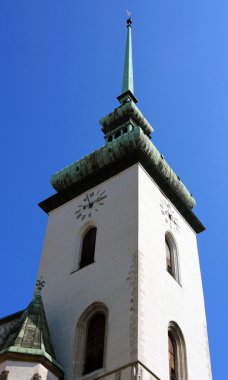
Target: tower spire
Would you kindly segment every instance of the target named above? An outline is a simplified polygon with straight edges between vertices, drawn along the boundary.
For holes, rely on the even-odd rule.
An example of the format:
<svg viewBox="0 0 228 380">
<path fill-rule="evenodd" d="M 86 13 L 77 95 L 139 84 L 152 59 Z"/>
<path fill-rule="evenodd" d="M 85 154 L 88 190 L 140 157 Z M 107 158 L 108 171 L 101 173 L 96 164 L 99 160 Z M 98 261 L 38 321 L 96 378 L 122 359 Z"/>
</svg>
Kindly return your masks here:
<svg viewBox="0 0 228 380">
<path fill-rule="evenodd" d="M 133 69 L 132 48 L 132 23 L 133 23 L 130 12 L 128 12 L 127 27 L 127 37 L 125 53 L 124 70 L 123 74 L 122 89 L 122 93 L 118 98 L 121 104 L 122 103 L 129 99 L 129 96 L 136 104 L 137 100 L 134 95 L 134 84 Z"/>
<path fill-rule="evenodd" d="M 125 55 L 124 69 L 122 87 L 122 93 L 124 93 L 128 91 L 128 90 L 132 92 L 133 95 L 134 93 L 134 86 L 133 69 L 132 48 L 132 20 L 129 14 L 129 18 L 127 20 L 127 37 Z"/>
</svg>

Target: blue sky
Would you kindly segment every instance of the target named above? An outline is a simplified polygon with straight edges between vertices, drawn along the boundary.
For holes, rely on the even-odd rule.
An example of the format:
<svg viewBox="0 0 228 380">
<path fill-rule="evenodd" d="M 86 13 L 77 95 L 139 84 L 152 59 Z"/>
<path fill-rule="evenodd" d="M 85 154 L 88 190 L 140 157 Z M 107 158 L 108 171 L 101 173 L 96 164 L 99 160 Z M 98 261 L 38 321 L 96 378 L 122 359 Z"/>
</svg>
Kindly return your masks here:
<svg viewBox="0 0 228 380">
<path fill-rule="evenodd" d="M 50 176 L 58 170 L 98 148 L 104 143 L 98 120 L 112 110 L 117 104 L 116 96 L 120 95 L 126 33 L 125 22 L 127 9 L 131 9 L 134 21 L 133 42 L 135 84 L 135 94 L 139 101 L 139 107 L 154 127 L 153 141 L 169 163 L 195 196 L 197 203 L 195 212 L 208 229 L 198 237 L 201 268 L 204 288 L 213 372 L 215 380 L 228 379 L 227 354 L 228 331 L 226 327 L 228 316 L 227 295 L 228 275 L 227 235 L 228 185 L 227 169 L 228 108 L 228 0 L 192 0 L 188 2 L 164 0 L 99 0 L 95 1 L 87 0 L 0 0 L 0 75 L 1 207 L 1 300 L 0 317 L 23 309 L 31 300 L 48 217 L 38 208 L 37 203 L 53 194 L 50 182 Z"/>
</svg>

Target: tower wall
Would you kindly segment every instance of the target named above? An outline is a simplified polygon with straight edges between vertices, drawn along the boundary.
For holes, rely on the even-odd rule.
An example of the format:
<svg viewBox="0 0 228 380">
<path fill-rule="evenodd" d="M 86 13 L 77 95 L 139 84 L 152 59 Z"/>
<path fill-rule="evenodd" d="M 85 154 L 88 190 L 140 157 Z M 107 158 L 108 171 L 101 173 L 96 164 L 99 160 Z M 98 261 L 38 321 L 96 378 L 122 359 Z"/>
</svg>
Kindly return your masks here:
<svg viewBox="0 0 228 380">
<path fill-rule="evenodd" d="M 93 189 L 96 193 L 98 189 L 105 190 L 107 197 L 104 201 L 104 205 L 100 206 L 98 212 L 93 213 L 92 218 L 87 218 L 83 221 L 77 220 L 75 212 L 86 194 L 81 195 L 50 213 L 39 272 L 39 276 L 43 275 L 46 282 L 42 295 L 47 318 L 56 353 L 57 358 L 63 366 L 65 373 L 65 380 L 76 379 L 78 355 L 81 356 L 78 339 L 77 324 L 84 311 L 95 302 L 103 304 L 107 307 L 108 315 L 105 362 L 106 371 L 111 371 L 123 366 L 137 359 L 137 258 L 138 233 L 138 166 L 135 165 L 115 176 Z M 95 256 L 95 263 L 78 270 L 81 239 L 84 231 L 90 225 L 95 225 L 97 229 Z"/>
<path fill-rule="evenodd" d="M 143 168 L 139 166 L 139 359 L 162 380 L 169 380 L 168 355 L 168 327 L 170 322 L 177 323 L 183 334 L 186 346 L 188 380 L 194 379 L 207 380 L 211 379 L 210 361 L 208 353 L 208 347 L 205 310 L 198 255 L 196 237 L 194 232 L 172 204 L 173 216 L 178 219 L 179 232 L 175 231 L 175 224 L 166 221 L 161 211 L 165 209 L 161 205 L 166 199 L 155 183 Z M 173 237 L 177 247 L 180 273 L 180 284 L 171 276 L 166 269 L 165 235 L 168 230 Z"/>
<path fill-rule="evenodd" d="M 65 370 L 65 380 L 79 379 L 79 368 L 83 359 L 81 340 L 86 338 L 80 332 L 79 323 L 84 312 L 93 304 L 104 305 L 107 309 L 106 347 L 104 371 L 99 370 L 96 374 L 103 378 L 119 380 L 138 379 L 140 375 L 144 380 L 151 379 L 169 380 L 168 353 L 168 327 L 170 322 L 177 324 L 182 332 L 186 346 L 188 379 L 210 380 L 211 376 L 207 337 L 203 294 L 195 233 L 172 204 L 173 215 L 178 221 L 178 232 L 162 212 L 165 200 L 170 203 L 140 164 L 136 164 L 87 192 L 105 190 L 107 197 L 101 207 L 92 214 L 92 218 L 77 219 L 75 213 L 86 194 L 80 196 L 50 212 L 39 273 L 46 279 L 46 285 L 43 291 L 43 301 L 57 357 Z M 79 270 L 81 240 L 84 232 L 89 225 L 95 225 L 97 229 L 95 256 L 95 262 Z M 177 246 L 180 274 L 180 282 L 176 281 L 166 270 L 165 236 L 166 232 L 170 233 Z M 88 375 L 86 379 L 95 378 Z"/>
</svg>

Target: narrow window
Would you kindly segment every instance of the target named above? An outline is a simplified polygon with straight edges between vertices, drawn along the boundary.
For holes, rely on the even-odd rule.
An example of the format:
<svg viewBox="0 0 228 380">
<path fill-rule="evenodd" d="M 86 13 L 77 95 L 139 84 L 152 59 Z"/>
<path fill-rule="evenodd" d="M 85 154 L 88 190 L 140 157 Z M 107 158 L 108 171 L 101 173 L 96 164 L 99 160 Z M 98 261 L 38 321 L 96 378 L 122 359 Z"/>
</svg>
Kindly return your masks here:
<svg viewBox="0 0 228 380">
<path fill-rule="evenodd" d="M 93 227 L 88 230 L 83 239 L 81 253 L 80 269 L 94 262 L 94 258 L 96 239 L 96 234 L 97 230 L 96 227 Z"/>
<path fill-rule="evenodd" d="M 170 380 L 177 380 L 176 371 L 176 364 L 175 366 L 176 361 L 176 357 L 175 353 L 174 344 L 172 338 L 169 333 L 168 339 L 169 347 L 169 364 Z"/>
<path fill-rule="evenodd" d="M 168 332 L 168 343 L 169 365 L 169 380 L 187 380 L 188 376 L 187 375 L 187 367 L 186 350 L 184 338 L 182 333 L 178 325 L 174 322 L 170 322 Z"/>
<path fill-rule="evenodd" d="M 86 346 L 84 368 L 83 374 L 86 374 L 103 367 L 104 346 L 105 330 L 105 317 L 102 313 L 97 313 L 91 319 L 88 325 L 87 333 Z"/>
<path fill-rule="evenodd" d="M 166 233 L 165 240 L 166 261 L 166 268 L 167 270 L 180 285 L 180 275 L 178 258 L 178 254 L 176 245 L 174 240 L 171 234 L 170 233 Z"/>
</svg>

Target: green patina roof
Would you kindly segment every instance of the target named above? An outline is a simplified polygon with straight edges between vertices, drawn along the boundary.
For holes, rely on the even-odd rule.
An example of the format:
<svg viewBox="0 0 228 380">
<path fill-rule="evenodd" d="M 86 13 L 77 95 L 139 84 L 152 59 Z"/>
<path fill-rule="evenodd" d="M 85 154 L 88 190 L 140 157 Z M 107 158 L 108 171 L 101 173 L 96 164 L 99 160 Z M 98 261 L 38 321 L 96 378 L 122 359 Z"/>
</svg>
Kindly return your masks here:
<svg viewBox="0 0 228 380">
<path fill-rule="evenodd" d="M 127 101 L 106 116 L 102 118 L 99 122 L 102 126 L 102 130 L 106 136 L 109 136 L 116 132 L 120 127 L 128 126 L 130 125 L 135 127 L 139 126 L 149 138 L 150 134 L 154 131 L 153 128 L 147 120 L 133 101 L 129 97 L 128 101 Z"/>
<path fill-rule="evenodd" d="M 189 209 L 195 207 L 195 201 L 193 197 L 175 173 L 171 168 L 157 149 L 147 136 L 145 135 L 140 127 L 136 127 L 129 132 L 124 134 L 87 156 L 78 161 L 77 161 L 58 172 L 51 177 L 51 184 L 58 192 L 62 191 L 73 184 L 75 184 L 90 175 L 94 172 L 104 168 L 110 164 L 122 159 L 124 159 L 129 155 L 140 149 L 147 155 L 147 164 L 156 168 L 159 173 L 176 192 Z"/>
<path fill-rule="evenodd" d="M 25 310 L 16 324 L 9 332 L 3 344 L 0 349 L 0 356 L 7 353 L 13 353 L 31 355 L 37 356 L 41 356 L 45 358 L 50 362 L 57 367 L 62 371 L 62 367 L 56 360 L 53 346 L 49 331 L 44 309 L 41 296 L 40 294 L 36 294 L 29 306 Z"/>
</svg>

